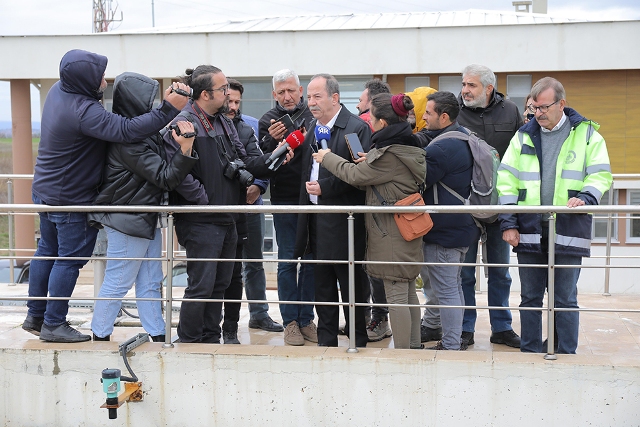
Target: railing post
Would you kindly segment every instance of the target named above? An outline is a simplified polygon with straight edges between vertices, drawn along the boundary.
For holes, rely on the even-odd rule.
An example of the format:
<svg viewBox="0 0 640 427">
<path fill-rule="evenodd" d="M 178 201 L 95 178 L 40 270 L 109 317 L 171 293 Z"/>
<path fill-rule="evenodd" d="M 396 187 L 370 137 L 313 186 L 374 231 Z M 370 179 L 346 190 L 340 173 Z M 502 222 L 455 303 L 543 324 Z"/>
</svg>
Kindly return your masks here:
<svg viewBox="0 0 640 427">
<path fill-rule="evenodd" d="M 167 215 L 168 222 L 166 238 L 167 264 L 166 296 L 165 315 L 165 341 L 162 348 L 173 348 L 174 346 L 171 339 L 172 315 L 172 285 L 173 279 L 174 249 L 174 218 L 171 212 L 168 212 L 168 217 Z"/>
<path fill-rule="evenodd" d="M 555 336 L 554 334 L 555 312 L 554 308 L 555 304 L 555 217 L 550 214 L 548 225 L 549 229 L 548 236 L 548 302 L 547 315 L 548 319 L 547 346 L 547 353 L 543 358 L 547 360 L 555 360 L 558 358 L 555 354 Z"/>
<path fill-rule="evenodd" d="M 610 276 L 611 254 L 612 225 L 613 214 L 610 211 L 607 216 L 607 237 L 606 246 L 605 267 L 605 271 L 604 296 L 610 296 Z M 608 201 L 610 207 L 613 206 L 614 192 L 613 182 L 609 190 Z"/>
<path fill-rule="evenodd" d="M 349 317 L 348 321 L 349 327 L 349 347 L 346 353 L 354 353 L 358 352 L 356 345 L 355 338 L 356 334 L 355 319 L 355 246 L 354 241 L 355 237 L 354 228 L 354 223 L 355 219 L 350 211 L 348 218 L 348 272 L 349 284 L 348 282 L 349 290 Z"/>
<path fill-rule="evenodd" d="M 14 218 L 12 213 L 8 211 L 8 228 L 9 250 L 9 256 L 14 257 Z M 9 261 L 9 286 L 15 286 L 15 274 L 14 265 L 15 261 L 12 257 Z M 8 204 L 13 204 L 13 182 L 11 179 L 7 179 L 7 188 Z"/>
</svg>

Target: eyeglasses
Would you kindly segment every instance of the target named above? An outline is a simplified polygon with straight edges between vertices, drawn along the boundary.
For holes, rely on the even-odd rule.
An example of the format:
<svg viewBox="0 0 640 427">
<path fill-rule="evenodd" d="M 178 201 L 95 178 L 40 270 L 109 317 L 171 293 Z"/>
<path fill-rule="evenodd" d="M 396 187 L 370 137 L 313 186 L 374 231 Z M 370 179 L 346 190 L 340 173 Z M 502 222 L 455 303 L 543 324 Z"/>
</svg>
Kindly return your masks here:
<svg viewBox="0 0 640 427">
<path fill-rule="evenodd" d="M 207 92 L 211 92 L 220 91 L 225 95 L 229 94 L 228 93 L 229 87 L 228 83 L 227 85 L 224 85 L 218 88 L 214 88 L 206 90 Z"/>
<path fill-rule="evenodd" d="M 553 103 L 548 105 L 538 106 L 530 105 L 528 106 L 528 110 L 532 113 L 536 114 L 536 110 L 538 110 L 543 114 L 547 113 L 550 107 L 558 103 L 561 100 L 558 100 Z"/>
</svg>

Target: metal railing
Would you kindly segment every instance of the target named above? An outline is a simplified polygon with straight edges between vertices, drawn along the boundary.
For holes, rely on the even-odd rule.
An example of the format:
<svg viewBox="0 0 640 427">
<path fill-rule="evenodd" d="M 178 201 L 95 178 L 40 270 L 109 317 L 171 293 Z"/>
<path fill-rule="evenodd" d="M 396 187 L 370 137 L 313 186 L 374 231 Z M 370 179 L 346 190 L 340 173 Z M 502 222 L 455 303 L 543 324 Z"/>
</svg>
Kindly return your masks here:
<svg viewBox="0 0 640 427">
<path fill-rule="evenodd" d="M 60 206 L 9 204 L 0 206 L 0 214 L 24 214 L 40 212 L 90 212 L 94 211 L 107 212 L 168 212 L 168 231 L 166 235 L 166 256 L 159 258 L 146 258 L 166 263 L 167 277 L 166 295 L 162 298 L 105 298 L 95 297 L 90 300 L 162 300 L 165 305 L 166 336 L 165 347 L 172 347 L 171 332 L 173 305 L 176 301 L 185 302 L 222 302 L 320 305 L 314 301 L 280 301 L 205 299 L 174 298 L 172 288 L 174 263 L 176 259 L 173 228 L 174 214 L 185 213 L 230 213 L 234 212 L 255 213 L 345 213 L 348 217 L 348 259 L 343 261 L 325 260 L 288 260 L 198 259 L 199 261 L 236 262 L 282 262 L 347 264 L 349 272 L 349 302 L 323 303 L 324 305 L 349 306 L 349 343 L 348 352 L 357 352 L 355 340 L 355 306 L 382 306 L 405 307 L 412 306 L 408 304 L 376 304 L 355 302 L 355 266 L 359 264 L 385 264 L 385 261 L 359 261 L 355 259 L 354 243 L 355 239 L 354 214 L 371 212 L 407 212 L 452 213 L 492 212 L 511 213 L 623 213 L 640 214 L 640 206 L 589 206 L 570 208 L 555 206 L 493 206 L 489 207 L 461 206 L 396 207 L 346 206 L 285 206 L 281 205 L 259 206 L 161 206 Z M 554 312 L 559 311 L 582 311 L 590 309 L 560 309 L 554 307 L 554 271 L 558 268 L 575 268 L 575 266 L 556 265 L 554 261 L 554 247 L 553 243 L 554 219 L 552 215 L 549 224 L 550 228 L 549 243 L 549 261 L 547 265 L 526 265 L 530 267 L 548 268 L 549 274 L 547 307 L 512 307 L 425 305 L 420 307 L 439 308 L 462 308 L 546 311 L 549 326 L 547 358 L 554 359 Z M 22 297 L 2 297 L 9 300 L 73 300 L 78 298 Z M 441 263 L 426 263 L 417 261 L 396 263 L 406 265 L 444 265 Z M 607 268 L 638 268 L 640 265 L 607 265 Z M 66 259 L 59 257 L 28 257 L 32 259 Z M 0 258 L 12 260 L 18 258 L 15 254 Z M 508 266 L 518 266 L 513 264 L 490 264 L 497 267 Z M 600 266 L 591 266 L 585 265 L 580 268 L 603 268 Z M 640 312 L 640 310 L 627 310 L 622 309 L 614 311 Z M 106 257 L 74 259 L 107 259 Z M 483 264 L 460 264 L 447 265 L 474 265 L 478 266 Z M 140 259 L 138 258 L 116 258 L 120 259 Z"/>
</svg>

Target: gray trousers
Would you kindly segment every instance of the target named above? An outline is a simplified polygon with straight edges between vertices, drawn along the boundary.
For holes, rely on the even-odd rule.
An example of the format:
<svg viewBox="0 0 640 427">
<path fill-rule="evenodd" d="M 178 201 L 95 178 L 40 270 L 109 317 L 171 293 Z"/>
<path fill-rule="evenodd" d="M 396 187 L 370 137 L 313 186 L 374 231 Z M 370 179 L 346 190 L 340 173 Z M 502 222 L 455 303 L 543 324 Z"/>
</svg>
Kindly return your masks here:
<svg viewBox="0 0 640 427">
<path fill-rule="evenodd" d="M 416 348 L 420 348 L 420 314 L 419 301 L 416 294 L 415 281 L 396 281 L 384 280 L 384 287 L 388 304 L 415 304 L 415 307 L 397 307 L 389 306 L 389 316 L 393 332 L 394 348 L 403 348 L 407 349 L 412 347 Z"/>
<path fill-rule="evenodd" d="M 464 298 L 461 285 L 461 272 L 462 266 L 431 265 L 427 267 L 430 286 L 440 305 L 447 305 L 464 306 Z M 443 334 L 442 342 L 446 349 L 456 350 L 460 348 L 464 308 L 445 308 L 439 310 Z M 434 244 L 425 244 L 423 248 L 425 262 L 432 263 L 463 263 L 468 247 L 447 248 Z M 427 324 L 424 326 L 438 327 Z M 423 317 L 423 325 L 425 320 Z"/>
</svg>

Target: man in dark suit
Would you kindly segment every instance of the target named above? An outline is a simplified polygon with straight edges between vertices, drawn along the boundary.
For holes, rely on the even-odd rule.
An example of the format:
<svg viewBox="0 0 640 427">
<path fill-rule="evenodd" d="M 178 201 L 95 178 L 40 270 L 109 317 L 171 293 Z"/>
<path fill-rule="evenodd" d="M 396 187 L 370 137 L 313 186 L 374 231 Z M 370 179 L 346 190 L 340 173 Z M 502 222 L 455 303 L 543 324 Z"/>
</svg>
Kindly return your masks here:
<svg viewBox="0 0 640 427">
<path fill-rule="evenodd" d="M 332 130 L 328 146 L 332 152 L 346 159 L 352 159 L 345 141 L 345 135 L 351 133 L 357 134 L 365 151 L 369 151 L 371 131 L 367 124 L 349 111 L 340 102 L 339 84 L 335 78 L 328 74 L 318 74 L 311 79 L 307 91 L 309 109 L 315 118 L 309 127 L 304 143 L 295 155 L 303 158 L 303 181 L 301 189 L 300 204 L 335 205 L 364 205 L 365 193 L 335 177 L 313 160 L 312 153 L 316 151 L 320 142 L 315 139 L 315 127 L 320 124 Z M 301 214 L 298 223 L 296 256 L 301 256 L 310 251 L 315 254 L 315 259 L 343 261 L 348 259 L 348 214 L 320 214 Z M 348 266 L 344 264 L 315 264 L 315 302 L 338 302 L 338 281 L 343 302 L 348 302 Z M 318 346 L 338 346 L 339 310 L 337 306 L 315 305 L 318 316 Z M 364 218 L 362 214 L 355 214 L 355 260 L 364 260 L 365 236 Z M 369 285 L 368 279 L 361 265 L 355 265 L 355 286 L 356 302 L 365 302 L 365 290 Z M 368 340 L 364 315 L 364 307 L 356 307 L 356 346 L 365 347 Z M 348 310 L 345 306 L 344 314 L 348 320 Z"/>
</svg>

